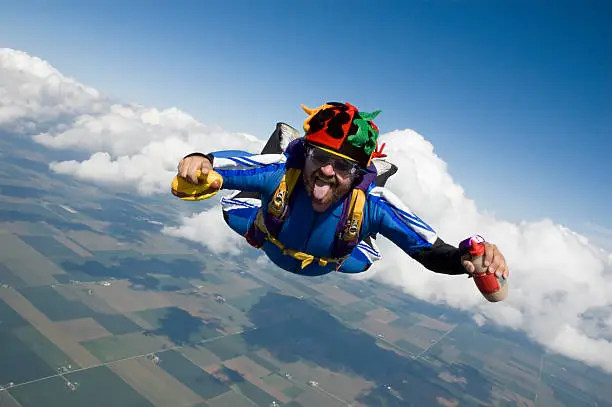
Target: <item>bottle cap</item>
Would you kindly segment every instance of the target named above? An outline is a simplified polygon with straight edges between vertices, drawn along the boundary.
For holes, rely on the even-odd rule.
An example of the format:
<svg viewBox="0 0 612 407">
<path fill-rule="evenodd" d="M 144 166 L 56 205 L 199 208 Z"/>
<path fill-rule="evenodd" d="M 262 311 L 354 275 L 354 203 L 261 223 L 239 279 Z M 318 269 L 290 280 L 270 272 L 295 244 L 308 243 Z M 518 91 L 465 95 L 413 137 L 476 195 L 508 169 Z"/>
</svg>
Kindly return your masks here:
<svg viewBox="0 0 612 407">
<path fill-rule="evenodd" d="M 459 245 L 459 249 L 464 253 L 468 253 L 472 256 L 479 256 L 485 253 L 485 249 L 484 244 L 485 240 L 482 236 L 478 235 L 474 235 L 462 241 Z"/>
</svg>

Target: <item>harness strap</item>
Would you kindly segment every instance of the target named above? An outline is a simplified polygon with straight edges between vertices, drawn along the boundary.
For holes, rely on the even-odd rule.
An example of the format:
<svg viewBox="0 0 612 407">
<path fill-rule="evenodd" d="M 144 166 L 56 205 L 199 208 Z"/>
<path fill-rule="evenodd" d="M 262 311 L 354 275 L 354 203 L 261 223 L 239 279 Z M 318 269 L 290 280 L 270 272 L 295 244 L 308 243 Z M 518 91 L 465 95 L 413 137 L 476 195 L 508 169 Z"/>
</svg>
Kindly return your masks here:
<svg viewBox="0 0 612 407">
<path fill-rule="evenodd" d="M 364 208 L 366 199 L 364 191 L 357 189 L 353 189 L 348 214 L 346 221 L 345 227 L 340 237 L 343 241 L 355 241 L 358 237 L 363 219 L 363 208 Z"/>
<path fill-rule="evenodd" d="M 301 261 L 301 268 L 303 269 L 315 261 L 317 261 L 320 266 L 325 266 L 329 263 L 336 263 L 341 264 L 348 256 L 348 255 L 341 258 L 336 258 L 318 257 L 307 253 L 294 250 L 295 249 L 288 248 L 283 244 L 267 230 L 264 220 L 261 208 L 259 209 L 254 224 L 255 228 L 263 232 L 264 238 L 277 246 L 282 251 L 284 255 L 289 255 L 297 260 Z"/>
<path fill-rule="evenodd" d="M 367 189 L 376 176 L 376 170 L 373 164 L 360 183 L 354 187 L 350 196 L 345 198 L 343 212 L 336 228 L 336 238 L 332 252 L 332 257 L 318 257 L 286 247 L 276 238 L 291 208 L 292 193 L 301 178 L 303 161 L 303 144 L 300 139 L 293 141 L 287 148 L 291 153 L 287 162 L 287 169 L 272 196 L 267 208 L 261 207 L 258 211 L 255 220 L 245 235 L 247 242 L 256 248 L 261 248 L 266 240 L 270 241 L 282 250 L 283 254 L 288 255 L 300 261 L 302 269 L 316 261 L 320 266 L 325 266 L 329 263 L 338 263 L 338 267 L 350 254 L 357 244 L 362 223 Z"/>
<path fill-rule="evenodd" d="M 297 169 L 288 169 L 285 173 L 278 186 L 268 206 L 268 213 L 277 218 L 282 218 L 286 213 L 289 199 L 298 180 L 301 173 L 301 171 Z"/>
</svg>

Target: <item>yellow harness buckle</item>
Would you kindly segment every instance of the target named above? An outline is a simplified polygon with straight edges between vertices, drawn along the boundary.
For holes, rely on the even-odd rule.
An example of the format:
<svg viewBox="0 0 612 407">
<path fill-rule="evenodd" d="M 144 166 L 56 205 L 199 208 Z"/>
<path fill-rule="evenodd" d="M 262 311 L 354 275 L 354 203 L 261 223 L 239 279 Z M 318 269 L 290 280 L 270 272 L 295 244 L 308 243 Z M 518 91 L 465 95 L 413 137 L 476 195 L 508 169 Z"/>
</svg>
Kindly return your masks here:
<svg viewBox="0 0 612 407">
<path fill-rule="evenodd" d="M 339 258 L 317 257 L 311 254 L 297 251 L 286 247 L 274 236 L 269 231 L 265 225 L 263 207 L 258 210 L 254 224 L 254 226 L 264 233 L 266 239 L 278 247 L 284 255 L 288 255 L 301 262 L 301 269 L 305 268 L 309 265 L 316 261 L 320 266 L 324 267 L 331 263 L 338 263 L 337 270 L 349 255 Z M 289 198 L 301 174 L 301 170 L 293 168 L 287 170 L 274 193 L 270 202 L 267 208 L 267 212 L 278 218 L 284 216 L 288 204 Z M 342 234 L 342 239 L 347 241 L 357 239 L 360 230 L 363 217 L 363 210 L 366 200 L 366 196 L 363 190 L 353 189 L 351 197 L 347 221 Z"/>
</svg>

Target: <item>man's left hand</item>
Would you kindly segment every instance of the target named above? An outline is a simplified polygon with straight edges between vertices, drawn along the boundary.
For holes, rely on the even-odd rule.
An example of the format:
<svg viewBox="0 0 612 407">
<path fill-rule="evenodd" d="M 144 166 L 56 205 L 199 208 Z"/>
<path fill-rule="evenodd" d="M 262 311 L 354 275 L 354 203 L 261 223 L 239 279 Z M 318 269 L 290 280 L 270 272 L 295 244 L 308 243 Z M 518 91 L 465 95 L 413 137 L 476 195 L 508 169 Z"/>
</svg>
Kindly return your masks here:
<svg viewBox="0 0 612 407">
<path fill-rule="evenodd" d="M 494 274 L 498 277 L 508 278 L 509 274 L 509 270 L 505 260 L 505 258 L 496 245 L 488 242 L 484 242 L 485 248 L 484 260 L 483 264 L 487 269 L 487 273 Z M 471 262 L 469 254 L 462 256 L 462 263 L 470 275 L 473 274 L 475 270 L 475 265 Z"/>
</svg>

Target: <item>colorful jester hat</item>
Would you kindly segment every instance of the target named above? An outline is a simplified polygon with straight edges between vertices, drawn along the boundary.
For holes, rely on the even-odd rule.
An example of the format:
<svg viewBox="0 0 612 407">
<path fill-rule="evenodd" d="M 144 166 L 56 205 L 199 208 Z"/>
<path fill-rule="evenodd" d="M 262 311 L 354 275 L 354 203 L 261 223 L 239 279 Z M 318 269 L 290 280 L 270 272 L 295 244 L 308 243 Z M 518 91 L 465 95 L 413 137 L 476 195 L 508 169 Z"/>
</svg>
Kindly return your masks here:
<svg viewBox="0 0 612 407">
<path fill-rule="evenodd" d="M 355 161 L 363 168 L 367 168 L 377 147 L 377 140 L 379 133 L 377 126 L 371 121 L 380 113 L 380 109 L 372 113 L 359 112 L 356 107 L 348 103 L 329 102 L 315 109 L 310 109 L 302 105 L 303 110 L 310 116 L 304 121 L 305 141 L 310 144 L 329 150 L 335 154 L 349 158 Z"/>
</svg>

